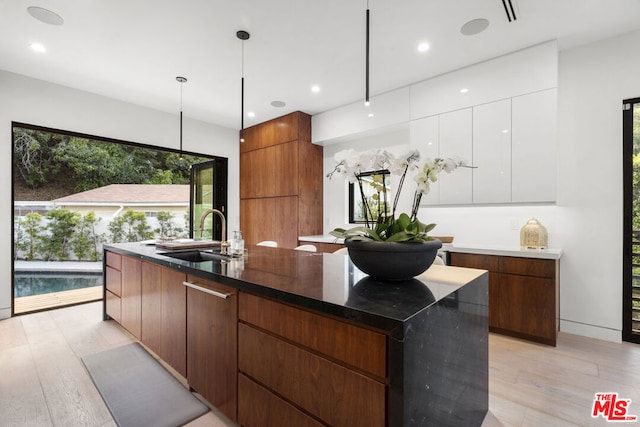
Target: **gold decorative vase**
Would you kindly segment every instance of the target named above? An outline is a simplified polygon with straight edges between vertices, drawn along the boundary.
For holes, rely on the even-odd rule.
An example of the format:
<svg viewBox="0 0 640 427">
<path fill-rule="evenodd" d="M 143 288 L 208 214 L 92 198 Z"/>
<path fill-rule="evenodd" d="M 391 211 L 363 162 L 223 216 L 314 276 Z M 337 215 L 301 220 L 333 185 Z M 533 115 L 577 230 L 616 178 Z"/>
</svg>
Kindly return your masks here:
<svg viewBox="0 0 640 427">
<path fill-rule="evenodd" d="M 532 218 L 520 229 L 520 244 L 523 249 L 546 249 L 548 245 L 548 235 L 547 230 L 536 218 Z"/>
</svg>

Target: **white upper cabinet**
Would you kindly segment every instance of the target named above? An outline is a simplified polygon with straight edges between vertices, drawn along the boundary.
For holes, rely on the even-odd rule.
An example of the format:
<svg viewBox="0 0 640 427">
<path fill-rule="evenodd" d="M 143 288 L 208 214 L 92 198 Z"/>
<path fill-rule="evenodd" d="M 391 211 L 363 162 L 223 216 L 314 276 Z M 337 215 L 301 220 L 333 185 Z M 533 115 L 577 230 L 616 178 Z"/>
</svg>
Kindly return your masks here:
<svg viewBox="0 0 640 427">
<path fill-rule="evenodd" d="M 473 180 L 473 203 L 506 203 L 511 201 L 511 99 L 480 105 L 473 108 L 473 164 L 476 168 L 472 170 Z"/>
<path fill-rule="evenodd" d="M 557 86 L 557 76 L 558 62 L 556 41 L 551 41 L 535 46 L 444 74 L 415 84 L 411 86 L 411 101 L 410 112 L 411 120 L 484 104 Z"/>
<path fill-rule="evenodd" d="M 425 118 L 411 121 L 410 126 L 410 146 L 420 151 L 421 161 L 428 159 L 434 159 L 439 157 L 439 116 L 432 116 Z M 422 195 L 421 204 L 430 205 L 435 205 L 440 203 L 439 196 L 439 182 L 430 184 L 430 193 Z"/>
<path fill-rule="evenodd" d="M 512 202 L 555 202 L 557 198 L 557 163 L 556 130 L 557 89 L 550 89 L 512 98 Z"/>
<path fill-rule="evenodd" d="M 473 163 L 472 142 L 472 108 L 440 114 L 439 153 L 441 158 L 456 157 L 466 161 L 469 165 Z M 472 203 L 472 170 L 467 168 L 460 168 L 452 173 L 442 172 L 439 177 L 440 191 L 439 199 L 441 204 L 467 204 Z"/>
</svg>

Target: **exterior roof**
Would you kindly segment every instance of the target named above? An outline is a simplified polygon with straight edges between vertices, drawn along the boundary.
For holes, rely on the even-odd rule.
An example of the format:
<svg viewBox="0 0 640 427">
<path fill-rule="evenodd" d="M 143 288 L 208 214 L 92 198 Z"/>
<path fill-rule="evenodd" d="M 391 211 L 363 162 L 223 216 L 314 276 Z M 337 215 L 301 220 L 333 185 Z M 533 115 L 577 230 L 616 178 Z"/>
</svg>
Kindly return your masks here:
<svg viewBox="0 0 640 427">
<path fill-rule="evenodd" d="M 57 204 L 93 204 L 97 203 L 150 205 L 161 204 L 188 204 L 190 199 L 189 194 L 189 185 L 153 184 L 113 184 L 98 188 L 74 194 L 53 200 Z"/>
</svg>

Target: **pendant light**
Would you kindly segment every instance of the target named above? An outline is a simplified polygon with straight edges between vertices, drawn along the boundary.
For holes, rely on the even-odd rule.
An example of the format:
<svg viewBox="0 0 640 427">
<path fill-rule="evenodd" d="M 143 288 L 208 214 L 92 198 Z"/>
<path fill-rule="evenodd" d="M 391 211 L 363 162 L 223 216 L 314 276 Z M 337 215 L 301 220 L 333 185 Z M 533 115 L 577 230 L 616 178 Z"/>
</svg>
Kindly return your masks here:
<svg viewBox="0 0 640 427">
<path fill-rule="evenodd" d="M 244 142 L 244 41 L 249 39 L 250 35 L 247 31 L 239 30 L 236 34 L 237 38 L 242 41 L 242 51 L 241 74 L 241 121 L 240 138 L 240 142 Z"/>
<path fill-rule="evenodd" d="M 366 50 L 365 81 L 365 106 L 370 106 L 369 95 L 369 62 L 370 40 L 370 15 L 369 4 L 368 0 L 367 0 L 366 19 Z"/>
<path fill-rule="evenodd" d="M 179 143 L 179 157 L 181 161 L 183 158 L 183 113 L 182 109 L 183 101 L 182 93 L 183 85 L 187 80 L 186 78 L 181 76 L 177 76 L 176 79 L 180 84 L 180 129 L 179 138 L 180 136 Z"/>
</svg>

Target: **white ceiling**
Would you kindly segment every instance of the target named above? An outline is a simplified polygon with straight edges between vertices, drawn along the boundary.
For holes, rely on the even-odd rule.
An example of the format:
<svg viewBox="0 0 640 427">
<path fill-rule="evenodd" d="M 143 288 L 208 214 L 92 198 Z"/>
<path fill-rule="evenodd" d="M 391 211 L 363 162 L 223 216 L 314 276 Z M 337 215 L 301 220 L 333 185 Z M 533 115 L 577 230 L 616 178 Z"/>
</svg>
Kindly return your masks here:
<svg viewBox="0 0 640 427">
<path fill-rule="evenodd" d="M 245 127 L 297 110 L 313 114 L 364 99 L 365 31 L 366 0 L 101 0 L 31 0 L 0 0 L 0 68 L 9 71 L 176 114 L 180 109 L 180 85 L 174 78 L 180 75 L 189 79 L 182 87 L 184 116 L 238 129 L 240 125 L 240 87 L 242 42 L 236 38 L 236 30 L 247 30 L 252 36 L 244 44 L 245 111 L 255 111 L 256 117 L 245 119 Z M 556 38 L 561 50 L 640 29 L 640 0 L 512 0 L 518 20 L 509 23 L 501 0 L 369 0 L 371 15 L 371 57 L 370 88 L 372 96 L 478 62 Z M 27 6 L 39 6 L 52 10 L 65 20 L 62 26 L 41 23 L 27 13 Z M 463 36 L 459 27 L 474 18 L 487 18 L 491 23 L 487 31 L 475 36 Z M 46 45 L 47 53 L 34 53 L 28 46 L 36 41 Z M 432 48 L 424 54 L 417 53 L 416 45 L 426 40 Z M 274 108 L 269 103 L 275 100 L 286 101 L 286 108 Z M 314 83 L 321 87 L 320 94 L 311 93 L 310 88 Z"/>
</svg>

